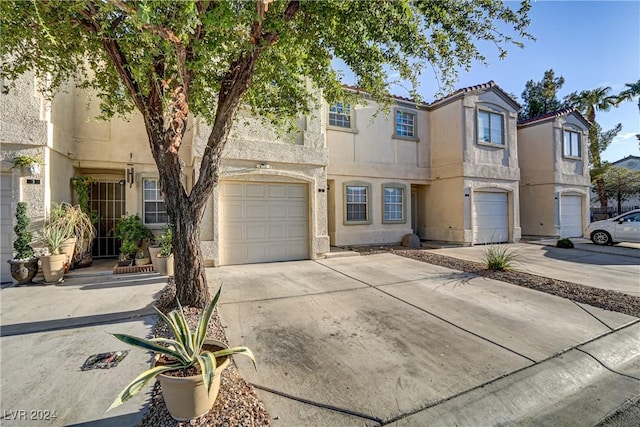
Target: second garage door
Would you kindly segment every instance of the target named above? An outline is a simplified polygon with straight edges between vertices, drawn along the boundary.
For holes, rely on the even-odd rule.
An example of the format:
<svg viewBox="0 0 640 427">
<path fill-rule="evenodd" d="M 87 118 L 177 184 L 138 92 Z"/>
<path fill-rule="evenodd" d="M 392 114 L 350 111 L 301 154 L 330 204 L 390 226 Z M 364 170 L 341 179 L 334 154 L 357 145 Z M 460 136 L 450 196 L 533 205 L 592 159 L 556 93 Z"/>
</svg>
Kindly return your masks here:
<svg viewBox="0 0 640 427">
<path fill-rule="evenodd" d="M 582 214 L 582 196 L 561 196 L 561 237 L 582 237 L 583 233 Z"/>
<path fill-rule="evenodd" d="M 225 265 L 309 259 L 309 222 L 308 193 L 307 184 L 243 182 L 223 182 L 221 186 L 221 206 L 220 210 L 221 224 L 220 264 Z"/>
<path fill-rule="evenodd" d="M 496 243 L 507 242 L 509 238 L 509 231 L 507 193 L 487 192 L 474 192 L 474 198 L 473 221 L 474 226 L 473 233 L 473 240 L 475 244 Z"/>
</svg>

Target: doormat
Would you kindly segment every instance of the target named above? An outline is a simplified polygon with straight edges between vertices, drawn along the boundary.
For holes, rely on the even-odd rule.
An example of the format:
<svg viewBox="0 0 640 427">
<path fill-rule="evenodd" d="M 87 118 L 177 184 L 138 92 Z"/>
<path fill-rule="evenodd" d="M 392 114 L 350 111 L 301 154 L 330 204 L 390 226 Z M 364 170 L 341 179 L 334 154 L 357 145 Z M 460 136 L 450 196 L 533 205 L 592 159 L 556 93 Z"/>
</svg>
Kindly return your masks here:
<svg viewBox="0 0 640 427">
<path fill-rule="evenodd" d="M 130 350 L 125 350 L 123 351 L 119 351 L 104 353 L 96 354 L 89 357 L 84 363 L 81 368 L 82 372 L 83 371 L 94 369 L 108 369 L 117 366 L 119 362 L 123 360 L 126 356 Z"/>
<path fill-rule="evenodd" d="M 153 272 L 153 265 L 151 264 L 139 266 L 123 266 L 121 267 L 116 264 L 112 271 L 113 274 L 137 273 L 146 272 Z"/>
</svg>

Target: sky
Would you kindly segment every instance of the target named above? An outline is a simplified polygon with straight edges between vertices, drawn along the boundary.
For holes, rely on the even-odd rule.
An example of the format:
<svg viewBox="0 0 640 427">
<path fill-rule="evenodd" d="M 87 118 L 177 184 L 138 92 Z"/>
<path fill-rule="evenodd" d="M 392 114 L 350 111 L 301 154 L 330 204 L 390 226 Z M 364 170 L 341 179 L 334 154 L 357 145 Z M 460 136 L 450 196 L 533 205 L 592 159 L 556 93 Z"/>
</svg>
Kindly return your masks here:
<svg viewBox="0 0 640 427">
<path fill-rule="evenodd" d="M 558 94 L 559 99 L 572 92 L 606 86 L 611 87 L 611 94 L 616 94 L 625 89 L 625 83 L 632 83 L 640 80 L 640 1 L 576 1 L 534 0 L 529 15 L 532 21 L 527 31 L 535 37 L 537 41 L 527 41 L 523 50 L 513 46 L 508 49 L 509 53 L 505 59 L 500 60 L 494 47 L 488 44 L 480 45 L 489 65 L 475 63 L 469 72 L 461 72 L 456 88 L 466 87 L 494 80 L 506 92 L 518 95 L 518 102 L 528 80 L 541 81 L 546 70 L 553 69 L 556 76 L 563 76 L 566 82 Z M 605 112 L 597 112 L 596 118 L 604 130 L 612 129 L 618 123 L 622 124 L 622 130 L 602 155 L 602 159 L 612 162 L 630 155 L 640 156 L 639 144 L 635 135 L 640 133 L 640 113 L 637 99 Z M 432 73 L 424 72 L 419 91 L 425 101 L 432 101 L 438 89 Z M 396 95 L 409 96 L 400 86 L 394 86 L 390 90 Z M 346 72 L 344 83 L 354 84 Z M 518 6 L 517 2 L 508 2 L 515 10 Z"/>
</svg>

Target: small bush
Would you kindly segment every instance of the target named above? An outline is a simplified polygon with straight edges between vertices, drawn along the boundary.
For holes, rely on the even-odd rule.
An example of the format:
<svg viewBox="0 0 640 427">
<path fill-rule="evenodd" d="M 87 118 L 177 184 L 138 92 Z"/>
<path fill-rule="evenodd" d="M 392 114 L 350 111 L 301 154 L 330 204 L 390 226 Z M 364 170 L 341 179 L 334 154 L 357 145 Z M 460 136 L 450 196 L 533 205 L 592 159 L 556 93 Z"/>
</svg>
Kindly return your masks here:
<svg viewBox="0 0 640 427">
<path fill-rule="evenodd" d="M 574 248 L 574 244 L 572 242 L 569 238 L 561 238 L 563 239 L 559 239 L 556 244 L 556 247 L 561 248 Z"/>
<path fill-rule="evenodd" d="M 489 270 L 494 270 L 501 271 L 512 270 L 519 257 L 515 250 L 509 249 L 508 246 L 499 244 L 497 245 L 492 244 L 487 246 L 484 253 L 484 260 Z"/>
</svg>

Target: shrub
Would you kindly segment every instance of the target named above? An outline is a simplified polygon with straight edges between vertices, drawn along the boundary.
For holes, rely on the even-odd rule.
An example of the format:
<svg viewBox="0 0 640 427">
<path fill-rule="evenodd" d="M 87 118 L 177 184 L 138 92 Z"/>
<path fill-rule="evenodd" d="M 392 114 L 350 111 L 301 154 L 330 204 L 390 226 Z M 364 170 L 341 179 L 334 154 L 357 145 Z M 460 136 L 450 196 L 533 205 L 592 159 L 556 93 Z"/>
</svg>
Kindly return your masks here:
<svg viewBox="0 0 640 427">
<path fill-rule="evenodd" d="M 32 238 L 32 233 L 27 230 L 30 224 L 30 220 L 26 214 L 27 210 L 27 204 L 24 202 L 18 202 L 16 210 L 16 225 L 14 228 L 16 239 L 13 244 L 13 247 L 16 252 L 15 259 L 23 260 L 32 258 L 34 256 L 34 252 L 30 245 Z"/>
<path fill-rule="evenodd" d="M 494 270 L 501 271 L 512 270 L 518 261 L 519 257 L 516 251 L 511 249 L 506 245 L 498 244 L 487 245 L 484 254 L 484 260 L 489 270 Z"/>
<path fill-rule="evenodd" d="M 173 244 L 172 229 L 170 225 L 161 236 L 160 239 L 161 250 L 160 253 L 161 256 L 167 256 L 171 255 L 173 248 Z"/>
<path fill-rule="evenodd" d="M 561 238 L 563 239 L 559 239 L 556 244 L 556 247 L 561 248 L 574 248 L 574 245 L 572 241 L 568 238 Z"/>
</svg>

